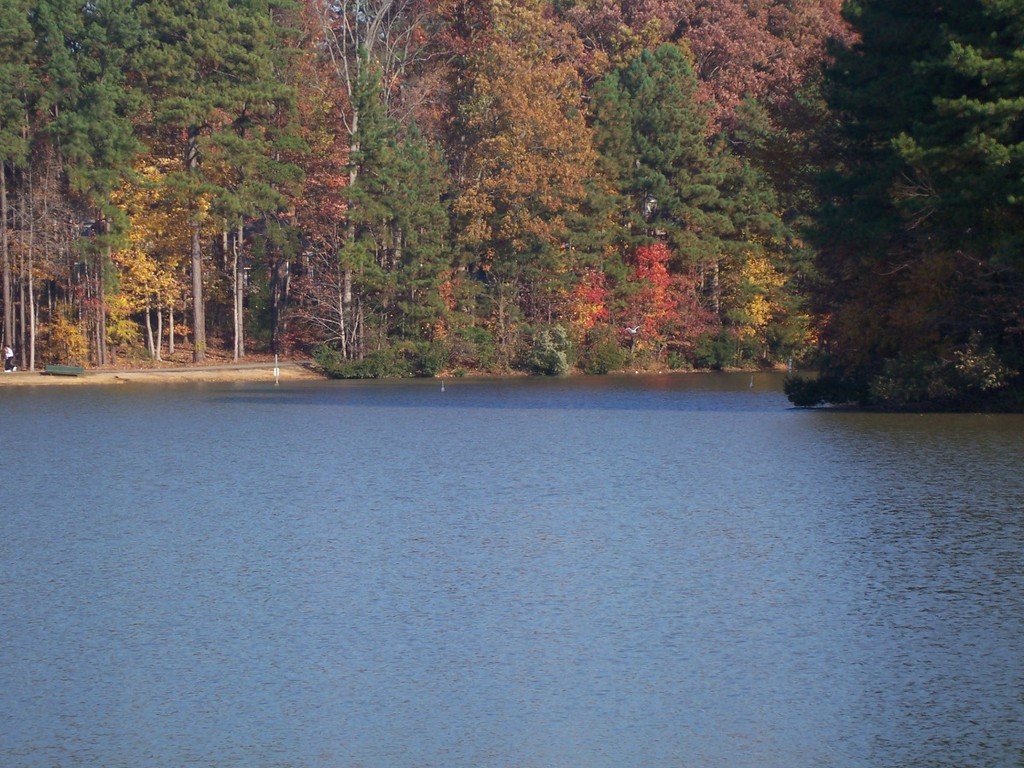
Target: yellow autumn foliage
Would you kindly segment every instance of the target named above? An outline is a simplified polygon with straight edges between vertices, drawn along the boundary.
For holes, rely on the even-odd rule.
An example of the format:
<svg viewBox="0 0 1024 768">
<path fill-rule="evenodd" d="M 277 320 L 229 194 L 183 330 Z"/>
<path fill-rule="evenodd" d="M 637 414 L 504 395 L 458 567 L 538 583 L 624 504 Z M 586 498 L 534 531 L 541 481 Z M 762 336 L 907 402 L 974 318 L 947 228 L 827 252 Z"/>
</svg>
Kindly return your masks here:
<svg viewBox="0 0 1024 768">
<path fill-rule="evenodd" d="M 785 277 L 777 270 L 766 256 L 762 255 L 749 254 L 741 269 L 741 280 L 746 289 L 746 297 L 743 307 L 744 323 L 737 329 L 741 338 L 763 338 L 769 325 L 782 309 L 775 297 L 777 290 L 785 285 Z"/>
<path fill-rule="evenodd" d="M 573 210 L 583 195 L 583 185 L 595 160 L 582 102 L 582 84 L 573 65 L 547 45 L 557 32 L 536 2 L 516 3 L 498 0 L 493 3 L 497 40 L 477 57 L 472 65 L 473 97 L 464 107 L 463 117 L 470 146 L 466 158 L 466 177 L 475 180 L 455 203 L 455 211 L 464 217 L 463 242 L 473 247 L 495 238 L 504 252 L 522 252 L 538 241 L 556 246 L 564 215 Z"/>
<path fill-rule="evenodd" d="M 165 182 L 166 175 L 177 168 L 174 159 L 151 159 L 137 170 L 139 181 L 121 188 L 114 199 L 128 214 L 131 224 L 127 246 L 112 254 L 118 268 L 122 291 L 125 301 L 124 311 L 129 313 L 142 311 L 148 308 L 174 306 L 184 290 L 182 285 L 183 265 L 189 254 L 191 233 L 188 211 L 168 188 Z"/>
</svg>

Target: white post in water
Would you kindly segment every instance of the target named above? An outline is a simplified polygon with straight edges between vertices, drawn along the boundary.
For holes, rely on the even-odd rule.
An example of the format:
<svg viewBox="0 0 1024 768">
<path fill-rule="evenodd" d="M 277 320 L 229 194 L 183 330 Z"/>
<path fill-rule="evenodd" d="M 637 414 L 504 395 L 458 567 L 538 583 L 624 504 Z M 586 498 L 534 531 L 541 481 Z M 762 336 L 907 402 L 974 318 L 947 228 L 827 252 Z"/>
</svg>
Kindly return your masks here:
<svg viewBox="0 0 1024 768">
<path fill-rule="evenodd" d="M 275 386 L 279 386 L 279 381 L 280 371 L 278 363 L 278 356 L 279 355 L 275 354 L 275 361 L 274 372 Z"/>
</svg>

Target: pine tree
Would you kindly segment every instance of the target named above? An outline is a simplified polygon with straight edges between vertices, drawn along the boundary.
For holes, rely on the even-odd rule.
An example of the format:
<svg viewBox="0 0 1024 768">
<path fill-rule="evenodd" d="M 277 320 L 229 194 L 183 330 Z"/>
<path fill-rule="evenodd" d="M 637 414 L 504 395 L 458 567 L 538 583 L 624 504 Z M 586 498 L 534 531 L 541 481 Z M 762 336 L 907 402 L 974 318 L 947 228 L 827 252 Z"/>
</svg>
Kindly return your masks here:
<svg viewBox="0 0 1024 768">
<path fill-rule="evenodd" d="M 944 58 L 920 63 L 919 70 L 939 87 L 933 98 L 934 108 L 917 117 L 913 126 L 901 133 L 896 143 L 901 158 L 914 170 L 914 178 L 922 182 L 896 201 L 905 215 L 918 218 L 931 217 L 943 221 L 948 236 L 961 247 L 977 250 L 980 257 L 990 248 L 1000 262 L 1020 264 L 1024 250 L 1024 105 L 1024 66 L 1020 60 L 1024 42 L 1024 5 L 994 0 L 981 0 L 963 4 L 963 10 L 948 24 L 949 46 Z"/>
<path fill-rule="evenodd" d="M 32 105 L 38 86 L 34 74 L 32 45 L 33 33 L 29 20 L 30 0 L 13 0 L 4 3 L 0 11 L 0 271 L 2 282 L 2 293 L 0 299 L 3 309 L 2 329 L 5 342 L 10 344 L 14 336 L 14 310 L 8 224 L 9 172 L 25 164 L 30 146 L 25 136 Z"/>
<path fill-rule="evenodd" d="M 1021 87 L 1020 67 L 1021 15 L 1014 4 L 971 0 L 939 6 L 924 1 L 895 4 L 866 0 L 852 7 L 851 19 L 860 33 L 859 43 L 840 55 L 828 81 L 831 103 L 844 128 L 836 154 L 839 159 L 826 190 L 833 200 L 817 231 L 823 282 L 817 297 L 825 319 L 823 375 L 808 399 L 858 400 L 893 406 L 911 404 L 945 408 L 981 407 L 1007 398 L 1012 378 L 1024 359 L 1020 336 L 1022 279 L 1019 263 L 1021 169 L 1020 163 Z"/>
<path fill-rule="evenodd" d="M 393 338 L 428 338 L 441 313 L 436 284 L 445 272 L 441 247 L 446 240 L 447 220 L 441 201 L 444 190 L 443 166 L 439 156 L 413 126 L 403 131 L 400 125 L 385 113 L 379 78 L 371 62 L 364 62 L 356 87 L 354 108 L 361 117 L 349 160 L 355 182 L 345 189 L 352 235 L 343 253 L 343 268 L 353 273 L 353 288 L 368 315 L 377 319 L 373 347 L 387 346 Z"/>
<path fill-rule="evenodd" d="M 206 142 L 207 154 L 204 175 L 213 183 L 211 212 L 221 219 L 223 247 L 227 249 L 225 264 L 232 302 L 234 360 L 245 356 L 244 314 L 247 229 L 261 229 L 267 234 L 258 250 L 262 260 L 248 264 L 253 269 L 260 268 L 268 274 L 267 313 L 272 351 L 281 352 L 282 318 L 289 264 L 286 252 L 293 252 L 294 234 L 275 217 L 291 207 L 291 200 L 301 181 L 302 171 L 293 160 L 301 159 L 305 147 L 298 137 L 295 104 L 295 90 L 288 82 L 291 70 L 290 30 L 290 10 L 280 10 L 262 0 L 240 0 L 239 7 L 246 21 L 238 31 L 240 40 L 260 63 L 250 71 L 250 81 L 238 87 L 236 111 L 230 115 L 230 124 L 211 132 Z M 251 247 L 247 256 L 256 255 Z"/>
<path fill-rule="evenodd" d="M 198 5 L 186 0 L 141 0 L 136 4 L 146 35 L 146 43 L 137 61 L 138 74 L 146 83 L 150 100 L 143 113 L 153 124 L 147 138 L 151 143 L 175 146 L 183 167 L 172 180 L 191 207 L 192 228 L 190 252 L 192 279 L 193 361 L 204 361 L 206 350 L 206 326 L 204 297 L 203 239 L 214 234 L 220 222 L 211 218 L 211 206 L 219 207 L 221 218 L 234 207 L 239 214 L 279 203 L 271 186 L 255 179 L 258 164 L 260 175 L 269 173 L 274 160 L 264 143 L 257 162 L 247 145 L 248 139 L 265 140 L 267 124 L 274 121 L 289 106 L 290 90 L 281 85 L 281 72 L 274 70 L 281 44 L 281 30 L 274 16 L 281 4 L 262 0 L 212 0 Z M 218 154 L 219 165 L 211 159 Z"/>
<path fill-rule="evenodd" d="M 623 70 L 612 74 L 602 92 L 617 91 L 620 104 L 610 118 L 624 117 L 629 130 L 628 140 L 615 128 L 609 128 L 605 117 L 601 130 L 603 137 L 615 136 L 615 145 L 600 144 L 602 154 L 612 156 L 625 151 L 625 156 L 613 161 L 618 171 L 617 185 L 629 200 L 630 228 L 643 239 L 663 231 L 676 255 L 695 263 L 712 263 L 721 251 L 718 241 L 729 225 L 723 214 L 718 186 L 721 179 L 709 148 L 707 113 L 696 100 L 697 81 L 690 64 L 677 46 L 665 44 L 652 51 L 646 50 Z"/>
<path fill-rule="evenodd" d="M 37 0 L 33 16 L 38 52 L 46 86 L 41 98 L 41 107 L 50 115 L 46 133 L 56 147 L 65 169 L 69 198 L 79 205 L 83 228 L 91 234 L 80 243 L 88 258 L 90 327 L 95 362 L 101 365 L 107 362 L 107 293 L 115 287 L 110 251 L 124 236 L 128 220 L 112 201 L 112 195 L 129 173 L 138 147 L 130 118 L 135 97 L 127 79 L 127 65 L 140 40 L 140 30 L 129 0 L 109 0 L 77 6 L 54 0 Z"/>
<path fill-rule="evenodd" d="M 450 272 L 451 262 L 447 249 L 450 245 L 448 211 L 443 201 L 448 185 L 444 163 L 439 150 L 428 142 L 413 126 L 400 144 L 391 199 L 395 215 L 395 231 L 401 245 L 402 280 L 399 285 L 402 333 L 410 337 L 432 341 L 445 319 L 446 308 L 440 294 L 440 282 Z"/>
<path fill-rule="evenodd" d="M 725 144 L 708 136 L 708 111 L 697 101 L 698 84 L 692 68 L 680 47 L 666 44 L 644 52 L 621 70 L 609 74 L 594 90 L 594 133 L 600 156 L 598 167 L 618 196 L 624 242 L 634 249 L 657 239 L 668 243 L 676 276 L 688 275 L 694 267 L 702 273 L 704 304 L 731 335 L 730 325 L 740 322 L 733 307 L 746 301 L 740 292 L 744 261 L 773 242 L 777 253 L 786 236 L 770 186 L 750 165 L 734 155 Z M 708 328 L 700 311 L 701 319 L 697 326 Z"/>
</svg>

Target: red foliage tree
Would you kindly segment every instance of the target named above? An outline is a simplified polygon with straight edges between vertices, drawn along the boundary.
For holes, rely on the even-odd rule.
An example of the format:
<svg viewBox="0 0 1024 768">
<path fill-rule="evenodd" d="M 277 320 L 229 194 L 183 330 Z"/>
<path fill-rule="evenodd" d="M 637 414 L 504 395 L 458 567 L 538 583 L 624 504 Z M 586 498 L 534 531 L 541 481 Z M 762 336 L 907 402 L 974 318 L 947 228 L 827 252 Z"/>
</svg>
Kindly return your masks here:
<svg viewBox="0 0 1024 768">
<path fill-rule="evenodd" d="M 577 335 L 582 337 L 598 323 L 609 320 L 610 314 L 607 304 L 610 295 L 605 274 L 595 269 L 588 269 L 575 286 L 570 297 L 570 309 L 573 328 Z"/>
<path fill-rule="evenodd" d="M 701 83 L 700 97 L 712 104 L 713 128 L 731 127 L 737 106 L 748 96 L 776 104 L 784 103 L 794 91 L 816 73 L 828 54 L 828 42 L 833 39 L 849 41 L 852 33 L 840 14 L 842 0 L 621 0 L 581 0 L 567 13 L 590 47 L 615 63 L 635 55 L 637 47 L 651 47 L 661 41 L 685 41 L 693 54 L 695 71 Z"/>
<path fill-rule="evenodd" d="M 623 330 L 631 343 L 640 348 L 646 347 L 658 353 L 667 348 L 672 348 L 685 355 L 691 351 L 698 340 L 715 329 L 716 319 L 713 313 L 701 305 L 699 298 L 700 277 L 695 271 L 673 274 L 668 270 L 674 255 L 665 243 L 659 242 L 637 248 L 634 257 L 633 271 L 628 281 L 625 317 L 629 325 Z"/>
<path fill-rule="evenodd" d="M 817 72 L 826 58 L 829 39 L 849 37 L 849 32 L 840 14 L 842 0 L 802 0 L 795 2 L 780 2 L 776 0 L 682 0 L 680 7 L 682 21 L 679 30 L 690 45 L 695 57 L 695 68 L 702 85 L 703 94 L 712 102 L 716 123 L 727 125 L 731 122 L 736 108 L 745 97 L 751 96 L 762 101 L 778 103 L 788 98 L 811 76 Z"/>
<path fill-rule="evenodd" d="M 635 263 L 631 279 L 633 290 L 629 298 L 629 314 L 633 328 L 638 329 L 630 332 L 646 340 L 662 341 L 665 333 L 677 320 L 678 304 L 668 267 L 672 252 L 663 242 L 637 248 L 634 258 Z"/>
</svg>

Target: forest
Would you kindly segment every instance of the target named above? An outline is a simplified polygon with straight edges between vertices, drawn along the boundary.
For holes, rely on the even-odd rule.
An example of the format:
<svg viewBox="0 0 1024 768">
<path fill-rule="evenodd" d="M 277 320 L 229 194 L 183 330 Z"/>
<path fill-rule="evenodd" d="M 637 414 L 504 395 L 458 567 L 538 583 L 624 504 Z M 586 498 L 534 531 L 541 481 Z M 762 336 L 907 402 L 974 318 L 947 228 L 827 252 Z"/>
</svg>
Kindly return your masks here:
<svg viewBox="0 0 1024 768">
<path fill-rule="evenodd" d="M 1024 3 L 1019 0 L 903 0 L 342 0 L 7 0 L 0 9 L 0 223 L 2 335 L 24 370 L 51 363 L 105 367 L 242 359 L 253 354 L 312 357 L 333 377 L 466 375 L 473 372 L 606 373 L 618 370 L 788 367 L 811 372 L 786 381 L 795 404 L 854 403 L 878 408 L 1024 409 Z"/>
</svg>

